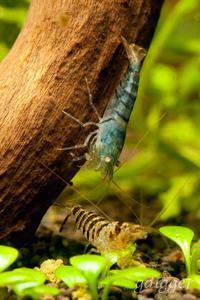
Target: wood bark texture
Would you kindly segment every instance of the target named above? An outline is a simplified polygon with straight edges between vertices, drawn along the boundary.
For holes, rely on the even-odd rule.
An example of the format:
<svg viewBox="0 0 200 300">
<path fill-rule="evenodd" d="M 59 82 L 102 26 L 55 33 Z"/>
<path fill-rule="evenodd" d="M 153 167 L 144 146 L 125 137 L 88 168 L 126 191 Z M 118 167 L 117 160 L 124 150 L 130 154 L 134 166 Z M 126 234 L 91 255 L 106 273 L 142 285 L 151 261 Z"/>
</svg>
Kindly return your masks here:
<svg viewBox="0 0 200 300">
<path fill-rule="evenodd" d="M 80 126 L 75 122 L 62 113 L 63 109 L 75 116 L 83 122 L 96 119 L 88 101 L 88 93 L 85 81 L 86 76 L 97 109 L 102 113 L 127 63 L 127 59 L 120 38 L 121 34 L 131 42 L 135 42 L 140 45 L 148 48 L 154 32 L 162 4 L 161 0 L 37 0 L 33 0 L 30 7 L 24 27 L 8 55 L 0 65 L 0 210 L 0 239 L 14 232 L 25 232 L 29 234 L 36 229 L 43 215 L 65 186 L 63 182 L 56 175 L 49 171 L 47 167 L 69 182 L 79 168 L 73 163 L 68 151 L 61 151 L 57 149 L 76 144 L 81 144 L 85 136 Z"/>
</svg>

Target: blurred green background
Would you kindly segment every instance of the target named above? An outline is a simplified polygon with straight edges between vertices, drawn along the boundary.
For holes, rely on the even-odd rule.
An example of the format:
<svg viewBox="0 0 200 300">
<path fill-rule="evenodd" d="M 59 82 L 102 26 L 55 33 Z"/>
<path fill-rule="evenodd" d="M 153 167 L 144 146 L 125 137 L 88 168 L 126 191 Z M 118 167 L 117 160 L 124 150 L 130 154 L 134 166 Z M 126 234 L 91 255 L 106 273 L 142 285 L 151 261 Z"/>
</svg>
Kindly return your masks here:
<svg viewBox="0 0 200 300">
<path fill-rule="evenodd" d="M 0 0 L 0 60 L 4 59 L 3 58 L 7 53 L 13 44 L 24 22 L 25 17 L 29 6 L 29 0 Z"/>
<path fill-rule="evenodd" d="M 107 184 L 101 180 L 99 173 L 83 168 L 73 180 L 75 188 L 88 199 L 99 202 L 110 198 L 115 205 L 117 197 L 132 206 L 135 211 L 140 210 L 135 207 L 142 207 L 133 200 L 148 202 L 148 208 L 144 214 L 148 212 L 155 202 L 159 209 L 163 208 L 162 212 L 157 214 L 157 218 L 165 219 L 183 214 L 189 214 L 196 217 L 200 217 L 200 141 L 199 137 L 200 129 L 200 107 L 199 103 L 200 93 L 200 0 L 166 0 L 154 39 L 143 67 L 138 98 L 130 122 L 127 134 L 126 144 L 122 153 L 121 166 L 115 173 L 114 180 L 120 189 L 112 183 Z M 29 3 L 29 0 L 0 0 L 0 60 L 4 57 L 13 43 L 24 21 Z M 67 196 L 77 200 L 81 197 L 76 192 Z M 61 194 L 61 198 L 65 198 L 67 191 Z"/>
</svg>

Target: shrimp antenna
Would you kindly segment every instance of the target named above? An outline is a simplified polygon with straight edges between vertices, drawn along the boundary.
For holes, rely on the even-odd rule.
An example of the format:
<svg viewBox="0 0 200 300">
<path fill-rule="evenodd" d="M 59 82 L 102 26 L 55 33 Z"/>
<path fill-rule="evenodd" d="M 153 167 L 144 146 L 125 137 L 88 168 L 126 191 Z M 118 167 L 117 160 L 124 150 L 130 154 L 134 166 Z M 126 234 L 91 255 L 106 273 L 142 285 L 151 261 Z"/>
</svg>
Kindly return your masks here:
<svg viewBox="0 0 200 300">
<path fill-rule="evenodd" d="M 135 217 L 140 224 L 140 219 L 135 212 L 131 206 L 132 205 L 130 205 L 126 202 L 127 201 L 122 198 L 124 197 L 119 197 L 116 193 L 117 198 L 128 208 Z M 111 181 L 114 186 L 122 192 L 122 190 L 115 181 L 111 180 L 113 181 Z M 140 204 L 137 200 L 133 199 L 131 198 L 133 197 L 129 197 L 132 199 L 130 200 L 133 200 L 139 204 Z"/>
<path fill-rule="evenodd" d="M 136 144 L 134 148 L 134 151 L 137 150 L 140 145 L 146 137 L 150 134 L 151 130 L 152 129 L 148 129 L 142 136 Z M 166 112 L 164 113 L 163 113 L 159 119 L 152 125 L 154 125 L 158 124 L 162 119 L 164 119 L 167 114 Z M 114 173 L 118 172 L 121 168 L 121 167 L 127 163 L 127 161 L 123 161 L 125 162 L 120 163 L 120 168 L 117 168 L 115 171 L 114 169 Z"/>
<path fill-rule="evenodd" d="M 169 202 L 167 206 L 163 209 L 161 211 L 147 227 L 152 228 L 152 230 L 160 234 L 159 230 L 151 227 L 153 227 L 153 226 L 160 218 L 169 208 L 172 203 L 176 198 L 179 194 L 182 189 L 191 179 L 192 175 L 190 175 L 185 181 L 179 189 L 176 194 Z M 161 235 L 161 237 L 164 242 L 169 249 L 169 245 L 168 241 L 165 236 Z"/>
<path fill-rule="evenodd" d="M 47 166 L 43 163 L 37 159 L 36 158 L 34 159 L 49 171 L 49 172 L 53 174 L 64 183 L 77 193 L 81 198 L 85 200 L 94 207 L 106 218 L 111 221 L 113 220 L 99 207 L 85 196 L 76 188 L 73 186 L 63 178 Z"/>
<path fill-rule="evenodd" d="M 138 63 L 142 61 L 146 55 L 146 50 L 143 48 L 133 43 L 128 44 L 130 43 L 122 36 L 121 37 L 122 42 L 127 54 L 128 58 L 131 63 Z"/>
<path fill-rule="evenodd" d="M 150 227 L 154 225 L 167 210 L 168 210 L 172 203 L 177 197 L 180 193 L 180 192 L 184 186 L 188 184 L 188 183 L 191 179 L 192 175 L 190 175 L 184 182 L 178 190 L 175 196 L 171 199 L 166 207 L 163 207 L 165 208 L 161 210 L 161 211 L 154 219 L 150 224 Z"/>
<path fill-rule="evenodd" d="M 125 193 L 125 196 L 130 200 L 138 204 L 143 207 L 149 208 L 149 206 L 143 204 L 138 201 L 132 197 L 119 186 L 117 182 L 112 179 L 111 181 L 115 187 L 121 191 L 121 192 Z"/>
<path fill-rule="evenodd" d="M 118 194 L 115 193 L 115 195 L 131 212 L 135 217 L 140 224 L 140 220 L 136 213 L 135 213 L 133 209 L 123 198 L 124 197 L 119 197 Z M 118 185 L 117 183 L 112 180 L 113 181 L 108 181 L 107 184 L 108 185 L 112 182 L 115 187 L 119 190 L 121 191 L 119 192 L 124 192 Z M 97 205 L 101 205 L 100 204 L 103 200 L 105 196 L 105 194 L 102 198 L 101 196 L 101 199 L 98 200 Z M 130 196 L 129 196 L 132 202 L 134 200 L 137 204 L 141 204 L 139 202 Z M 98 186 L 97 189 L 99 186 L 98 184 Z"/>
<path fill-rule="evenodd" d="M 143 208 L 145 205 L 144 204 L 143 197 L 143 193 L 141 189 L 140 192 L 140 203 L 141 201 L 140 215 L 141 225 L 144 225 L 144 212 Z"/>
</svg>

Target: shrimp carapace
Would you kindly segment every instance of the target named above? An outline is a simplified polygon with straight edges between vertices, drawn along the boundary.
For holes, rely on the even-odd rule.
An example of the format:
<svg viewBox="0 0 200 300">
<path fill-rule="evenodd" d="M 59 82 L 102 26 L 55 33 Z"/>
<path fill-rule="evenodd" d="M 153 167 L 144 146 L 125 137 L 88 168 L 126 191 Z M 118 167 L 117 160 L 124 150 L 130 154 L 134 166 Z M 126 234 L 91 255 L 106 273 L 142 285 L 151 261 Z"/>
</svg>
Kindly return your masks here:
<svg viewBox="0 0 200 300">
<path fill-rule="evenodd" d="M 130 44 L 122 37 L 122 41 L 126 51 L 129 61 L 129 66 L 127 71 L 113 95 L 102 117 L 98 113 L 92 102 L 92 97 L 90 92 L 88 89 L 90 103 L 99 120 L 97 123 L 91 122 L 83 123 L 66 112 L 67 115 L 84 127 L 90 125 L 94 125 L 98 128 L 91 132 L 90 132 L 85 141 L 84 144 L 65 148 L 62 150 L 68 150 L 82 148 L 89 146 L 89 151 L 85 156 L 88 163 L 89 164 L 95 167 L 95 169 L 101 171 L 103 179 L 111 180 L 113 177 L 114 167 L 118 165 L 118 160 L 124 144 L 128 122 L 136 99 L 138 88 L 140 71 L 144 57 L 146 53 L 144 49 L 134 44 Z M 87 86 L 88 88 L 88 84 L 86 80 Z"/>
</svg>

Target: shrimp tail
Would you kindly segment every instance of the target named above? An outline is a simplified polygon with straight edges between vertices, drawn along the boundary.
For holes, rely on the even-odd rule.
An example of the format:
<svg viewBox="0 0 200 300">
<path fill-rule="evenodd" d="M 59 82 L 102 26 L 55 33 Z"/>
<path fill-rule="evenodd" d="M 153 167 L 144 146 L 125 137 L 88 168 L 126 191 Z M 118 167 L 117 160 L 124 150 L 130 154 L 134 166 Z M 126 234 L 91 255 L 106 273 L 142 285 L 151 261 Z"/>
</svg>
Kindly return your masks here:
<svg viewBox="0 0 200 300">
<path fill-rule="evenodd" d="M 132 63 L 139 63 L 143 60 L 146 55 L 146 50 L 143 48 L 133 43 L 131 44 L 129 44 L 127 40 L 122 36 L 121 35 L 122 42 L 126 51 L 128 58 L 131 64 Z"/>
</svg>

